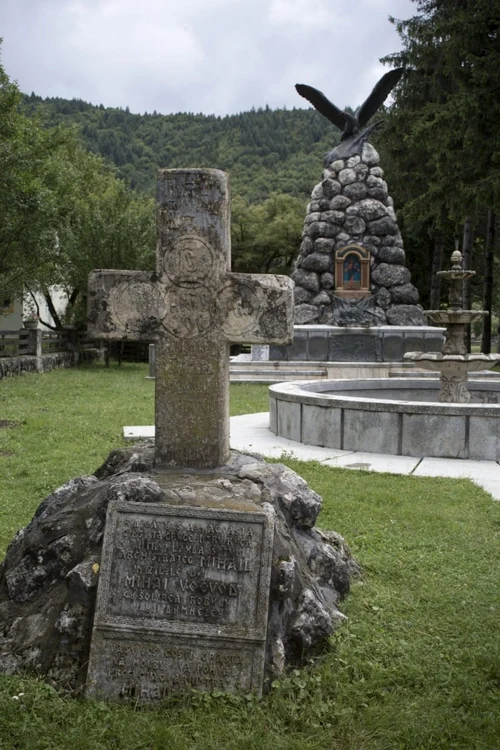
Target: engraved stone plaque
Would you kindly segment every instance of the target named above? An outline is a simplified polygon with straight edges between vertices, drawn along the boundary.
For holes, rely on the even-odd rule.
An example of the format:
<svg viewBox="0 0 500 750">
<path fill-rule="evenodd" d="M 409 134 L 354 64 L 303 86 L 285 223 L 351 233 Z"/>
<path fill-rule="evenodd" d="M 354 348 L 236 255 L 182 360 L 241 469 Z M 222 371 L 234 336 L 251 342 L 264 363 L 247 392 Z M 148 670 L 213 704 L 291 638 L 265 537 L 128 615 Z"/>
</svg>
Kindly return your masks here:
<svg viewBox="0 0 500 750">
<path fill-rule="evenodd" d="M 230 692 L 261 691 L 262 684 L 274 526 L 272 509 L 257 508 L 255 512 L 197 507 L 152 505 L 115 500 L 109 504 L 86 691 L 91 695 L 148 701 L 162 698 L 171 690 L 194 688 L 202 690 L 220 689 Z"/>
</svg>

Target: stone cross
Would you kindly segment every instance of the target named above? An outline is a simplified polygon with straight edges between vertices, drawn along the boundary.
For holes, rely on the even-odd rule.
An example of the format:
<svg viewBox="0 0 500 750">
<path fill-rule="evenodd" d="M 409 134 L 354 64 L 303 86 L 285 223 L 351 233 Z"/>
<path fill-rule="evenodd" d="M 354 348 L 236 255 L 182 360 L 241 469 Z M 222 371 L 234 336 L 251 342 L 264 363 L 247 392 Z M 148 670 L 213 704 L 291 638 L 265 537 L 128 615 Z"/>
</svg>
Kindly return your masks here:
<svg viewBox="0 0 500 750">
<path fill-rule="evenodd" d="M 134 340 L 156 343 L 155 444 L 155 462 L 157 467 L 215 468 L 229 459 L 229 343 L 290 343 L 293 337 L 293 282 L 286 276 L 237 274 L 230 272 L 230 216 L 228 176 L 224 172 L 207 169 L 183 170 L 160 170 L 157 188 L 157 247 L 155 272 L 111 270 L 95 270 L 90 274 L 88 292 L 88 331 L 90 336 L 110 340 Z"/>
</svg>

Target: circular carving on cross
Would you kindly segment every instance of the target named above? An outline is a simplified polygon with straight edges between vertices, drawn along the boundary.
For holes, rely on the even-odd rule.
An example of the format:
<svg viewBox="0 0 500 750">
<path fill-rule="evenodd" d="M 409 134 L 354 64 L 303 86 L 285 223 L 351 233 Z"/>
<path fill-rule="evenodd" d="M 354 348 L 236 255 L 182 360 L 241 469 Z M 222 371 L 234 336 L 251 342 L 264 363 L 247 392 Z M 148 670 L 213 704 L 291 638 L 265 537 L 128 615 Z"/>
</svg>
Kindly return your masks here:
<svg viewBox="0 0 500 750">
<path fill-rule="evenodd" d="M 188 286 L 174 285 L 167 289 L 163 299 L 164 303 L 164 316 L 161 322 L 164 329 L 170 334 L 176 337 L 189 339 L 204 336 L 214 328 L 216 299 L 213 289 L 200 284 L 193 284 Z"/>
<path fill-rule="evenodd" d="M 161 320 L 165 314 L 165 308 L 161 292 L 152 284 L 136 281 L 126 281 L 111 289 L 109 302 L 112 313 L 120 325 L 131 335 L 139 335 L 142 339 L 147 338 L 150 333 L 154 338 L 161 324 Z"/>
<path fill-rule="evenodd" d="M 209 243 L 197 235 L 193 234 L 186 234 L 175 240 L 163 253 L 162 266 L 166 275 L 172 283 L 181 286 L 194 285 L 206 283 L 213 277 L 217 269 L 217 265 L 215 261 L 215 254 Z"/>
<path fill-rule="evenodd" d="M 225 336 L 227 340 L 236 342 L 258 328 L 259 317 L 261 310 L 261 300 L 262 292 L 260 286 L 241 280 L 231 282 L 223 287 L 219 295 L 220 302 L 218 320 L 218 326 Z"/>
</svg>

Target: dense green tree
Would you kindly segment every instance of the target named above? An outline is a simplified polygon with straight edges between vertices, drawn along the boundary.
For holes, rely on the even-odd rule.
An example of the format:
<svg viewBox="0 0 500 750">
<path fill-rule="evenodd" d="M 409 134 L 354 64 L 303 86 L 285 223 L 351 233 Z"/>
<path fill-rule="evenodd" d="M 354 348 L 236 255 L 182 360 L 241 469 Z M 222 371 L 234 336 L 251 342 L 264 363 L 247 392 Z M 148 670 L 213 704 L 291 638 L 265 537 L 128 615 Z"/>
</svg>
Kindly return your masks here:
<svg viewBox="0 0 500 750">
<path fill-rule="evenodd" d="M 261 204 L 250 204 L 237 196 L 232 202 L 232 221 L 231 225 L 232 245 L 232 270 L 248 273 L 289 273 L 299 248 L 305 210 L 304 202 L 287 194 L 274 194 Z"/>
<path fill-rule="evenodd" d="M 431 259 L 434 250 L 448 256 L 458 239 L 462 243 L 462 226 L 469 216 L 475 225 L 475 251 L 485 245 L 487 208 L 496 213 L 500 210 L 500 133 L 498 129 L 500 110 L 498 75 L 500 64 L 500 0 L 414 0 L 418 13 L 408 20 L 393 20 L 401 38 L 403 50 L 386 58 L 391 64 L 406 66 L 406 75 L 397 89 L 380 144 L 386 170 L 402 221 L 411 265 L 421 269 L 421 278 L 416 280 L 421 290 L 430 288 Z M 473 293 L 481 288 L 479 276 Z M 483 266 L 481 257 L 473 265 Z"/>
<path fill-rule="evenodd" d="M 118 174 L 132 186 L 153 195 L 157 168 L 210 167 L 222 169 L 230 173 L 233 193 L 251 202 L 262 202 L 273 193 L 286 193 L 305 200 L 316 182 L 321 168 L 321 157 L 339 141 L 339 132 L 314 109 L 274 110 L 266 108 L 224 117 L 181 113 L 169 115 L 148 114 L 138 115 L 123 110 L 95 107 L 80 100 L 44 99 L 32 95 L 25 98 L 25 106 L 28 112 L 39 112 L 49 124 L 70 123 L 79 126 L 84 144 L 93 151 L 102 155 L 118 167 Z"/>
<path fill-rule="evenodd" d="M 96 267 L 125 268 L 153 267 L 154 251 L 154 208 L 152 199 L 135 193 L 116 177 L 113 169 L 102 158 L 83 149 L 75 129 L 61 126 L 43 128 L 38 118 L 26 114 L 20 106 L 22 97 L 15 83 L 11 82 L 4 69 L 0 66 L 0 291 L 2 299 L 22 293 L 23 288 L 44 293 L 58 326 L 62 324 L 55 312 L 50 295 L 50 286 L 58 285 L 67 291 L 70 301 L 69 315 L 75 316 L 78 306 L 82 320 L 88 273 Z"/>
</svg>

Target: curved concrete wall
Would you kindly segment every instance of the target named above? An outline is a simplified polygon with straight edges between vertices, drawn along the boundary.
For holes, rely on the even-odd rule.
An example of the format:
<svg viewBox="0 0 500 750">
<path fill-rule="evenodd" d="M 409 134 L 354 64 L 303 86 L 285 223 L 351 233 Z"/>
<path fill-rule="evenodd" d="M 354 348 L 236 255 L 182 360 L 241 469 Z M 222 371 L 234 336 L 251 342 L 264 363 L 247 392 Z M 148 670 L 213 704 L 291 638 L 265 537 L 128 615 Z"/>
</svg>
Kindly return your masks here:
<svg viewBox="0 0 500 750">
<path fill-rule="evenodd" d="M 469 389 L 475 403 L 465 404 L 443 404 L 436 401 L 439 388 L 439 379 L 422 378 L 302 381 L 270 385 L 270 429 L 276 434 L 301 443 L 347 450 L 420 457 L 429 456 L 500 461 L 500 383 L 492 381 L 469 381 Z M 413 391 L 415 395 L 414 400 L 407 400 Z"/>
</svg>

